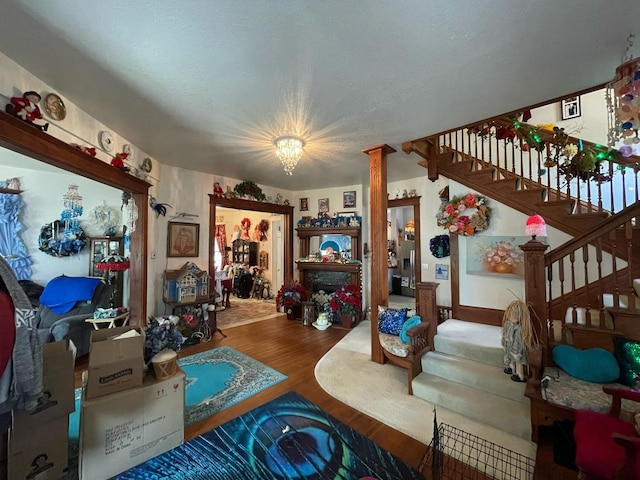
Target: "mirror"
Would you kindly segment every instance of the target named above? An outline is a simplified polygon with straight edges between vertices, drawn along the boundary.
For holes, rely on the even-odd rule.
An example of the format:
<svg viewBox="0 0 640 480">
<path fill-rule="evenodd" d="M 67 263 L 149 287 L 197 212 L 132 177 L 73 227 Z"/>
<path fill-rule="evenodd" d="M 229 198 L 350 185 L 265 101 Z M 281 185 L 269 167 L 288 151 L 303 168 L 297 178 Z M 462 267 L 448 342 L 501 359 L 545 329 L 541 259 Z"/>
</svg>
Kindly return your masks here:
<svg viewBox="0 0 640 480">
<path fill-rule="evenodd" d="M 92 157 L 58 139 L 47 134 L 3 112 L 0 112 L 0 147 L 23 155 L 42 164 L 39 168 L 55 167 L 101 184 L 101 188 L 109 187 L 119 192 L 130 192 L 138 208 L 138 218 L 135 231 L 131 233 L 130 244 L 129 293 L 130 324 L 135 325 L 145 325 L 147 296 L 146 292 L 147 264 L 147 226 L 148 216 L 147 199 L 149 184 L 144 181 L 117 169 L 107 163 Z"/>
<path fill-rule="evenodd" d="M 420 196 L 388 200 L 387 210 L 388 230 L 388 251 L 389 255 L 388 270 L 389 294 L 407 297 L 415 297 L 415 285 L 421 281 L 420 228 Z"/>
</svg>

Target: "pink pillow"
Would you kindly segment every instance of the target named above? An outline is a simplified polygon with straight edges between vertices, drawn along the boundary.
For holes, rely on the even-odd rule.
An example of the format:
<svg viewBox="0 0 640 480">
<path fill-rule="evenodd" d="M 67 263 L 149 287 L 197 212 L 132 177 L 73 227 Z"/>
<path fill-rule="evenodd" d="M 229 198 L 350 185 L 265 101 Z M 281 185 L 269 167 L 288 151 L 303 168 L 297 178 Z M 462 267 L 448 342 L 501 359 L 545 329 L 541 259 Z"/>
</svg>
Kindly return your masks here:
<svg viewBox="0 0 640 480">
<path fill-rule="evenodd" d="M 15 329 L 14 306 L 10 295 L 3 291 L 0 291 L 0 375 L 1 377 L 12 354 L 15 341 Z"/>
</svg>

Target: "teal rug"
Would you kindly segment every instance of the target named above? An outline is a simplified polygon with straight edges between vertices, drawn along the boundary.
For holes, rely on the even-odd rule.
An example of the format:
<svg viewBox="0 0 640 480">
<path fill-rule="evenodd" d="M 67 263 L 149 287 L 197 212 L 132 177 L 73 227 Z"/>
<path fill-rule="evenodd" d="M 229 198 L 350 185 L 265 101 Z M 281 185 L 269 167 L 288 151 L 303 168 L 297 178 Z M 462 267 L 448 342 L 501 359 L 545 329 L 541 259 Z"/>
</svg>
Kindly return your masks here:
<svg viewBox="0 0 640 480">
<path fill-rule="evenodd" d="M 189 426 L 286 379 L 287 376 L 231 347 L 223 346 L 180 359 L 178 363 L 186 375 L 185 392 L 185 426 Z M 70 414 L 69 421 L 70 462 L 77 461 L 79 437 L 79 422 L 82 391 L 79 387 L 75 392 L 75 411 Z"/>
</svg>

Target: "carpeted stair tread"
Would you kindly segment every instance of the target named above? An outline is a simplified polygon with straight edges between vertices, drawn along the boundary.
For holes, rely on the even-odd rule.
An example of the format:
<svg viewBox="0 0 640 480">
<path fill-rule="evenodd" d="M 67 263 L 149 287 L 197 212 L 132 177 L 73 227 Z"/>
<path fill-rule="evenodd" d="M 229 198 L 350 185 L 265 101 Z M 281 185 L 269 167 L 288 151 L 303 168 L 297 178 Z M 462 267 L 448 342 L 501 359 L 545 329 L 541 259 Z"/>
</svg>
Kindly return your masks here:
<svg viewBox="0 0 640 480">
<path fill-rule="evenodd" d="M 412 382 L 414 395 L 427 401 L 477 421 L 528 440 L 531 434 L 529 405 L 515 401 L 468 386 L 447 380 L 436 375 L 422 372 Z"/>
<path fill-rule="evenodd" d="M 525 383 L 516 382 L 511 380 L 510 376 L 504 373 L 503 368 L 454 356 L 435 351 L 437 352 L 429 352 L 422 357 L 422 368 L 423 372 L 441 377 L 450 381 L 465 385 L 521 403 L 529 404 L 528 398 L 524 396 Z"/>
<path fill-rule="evenodd" d="M 503 367 L 503 352 L 501 344 L 502 327 L 500 327 L 450 319 L 439 325 L 434 339 L 435 351 L 472 360 L 499 367 Z"/>
</svg>

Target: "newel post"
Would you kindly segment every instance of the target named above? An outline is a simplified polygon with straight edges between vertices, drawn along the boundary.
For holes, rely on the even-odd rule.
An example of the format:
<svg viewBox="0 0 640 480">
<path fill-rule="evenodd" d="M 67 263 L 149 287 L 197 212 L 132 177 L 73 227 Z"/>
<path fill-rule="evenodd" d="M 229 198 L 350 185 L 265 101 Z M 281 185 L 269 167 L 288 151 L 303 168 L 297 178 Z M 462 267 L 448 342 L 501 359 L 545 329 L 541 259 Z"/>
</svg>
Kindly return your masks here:
<svg viewBox="0 0 640 480">
<path fill-rule="evenodd" d="M 440 319 L 436 299 L 436 290 L 440 283 L 432 282 L 418 282 L 416 285 L 416 303 L 417 313 L 423 322 L 429 323 L 428 342 L 432 350 L 435 350 L 433 339 L 437 332 L 437 328 Z"/>
<path fill-rule="evenodd" d="M 537 318 L 532 318 L 532 324 L 543 348 L 543 366 L 549 365 L 548 361 L 547 310 L 546 293 L 545 266 L 544 254 L 549 245 L 539 242 L 535 238 L 520 246 L 524 253 L 525 302 L 530 305 Z"/>
<path fill-rule="evenodd" d="M 377 305 L 388 306 L 388 286 L 387 267 L 388 263 L 387 248 L 387 154 L 397 151 L 388 145 L 384 144 L 362 150 L 369 155 L 370 167 L 370 220 L 369 241 L 371 246 L 370 279 L 370 298 L 368 303 L 371 309 L 371 360 L 378 363 L 384 363 L 385 359 L 378 337 L 377 324 Z"/>
</svg>

